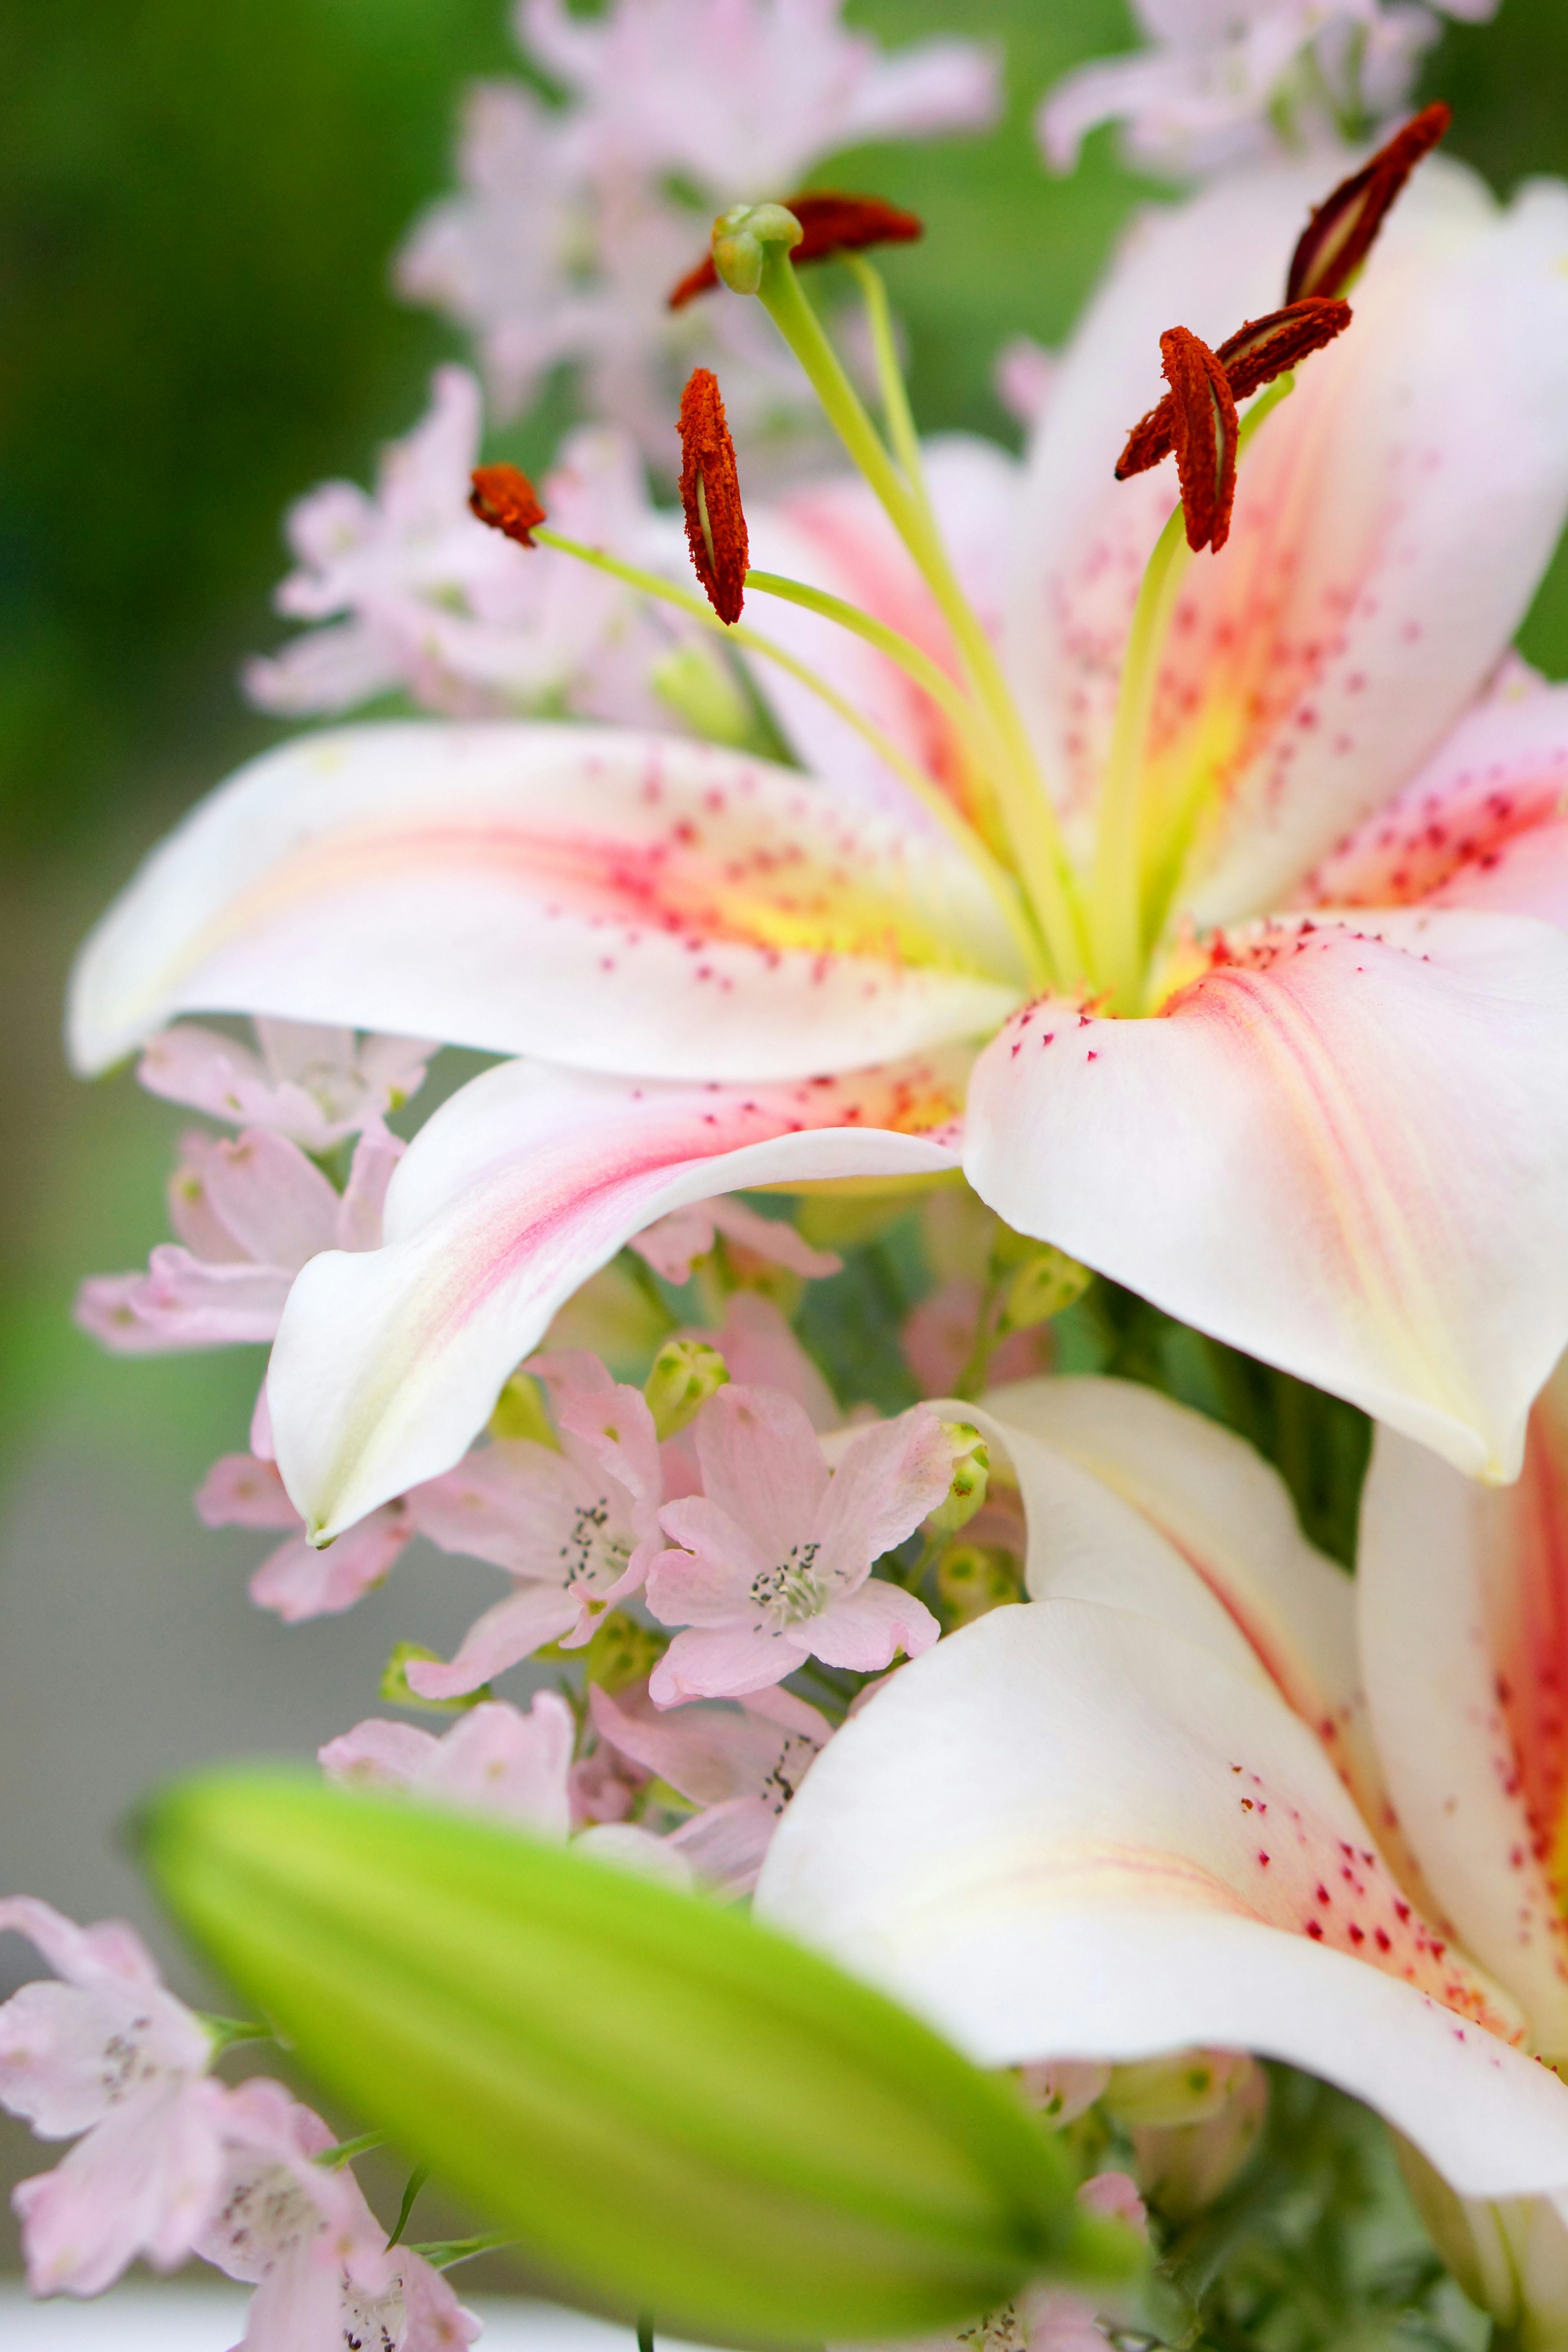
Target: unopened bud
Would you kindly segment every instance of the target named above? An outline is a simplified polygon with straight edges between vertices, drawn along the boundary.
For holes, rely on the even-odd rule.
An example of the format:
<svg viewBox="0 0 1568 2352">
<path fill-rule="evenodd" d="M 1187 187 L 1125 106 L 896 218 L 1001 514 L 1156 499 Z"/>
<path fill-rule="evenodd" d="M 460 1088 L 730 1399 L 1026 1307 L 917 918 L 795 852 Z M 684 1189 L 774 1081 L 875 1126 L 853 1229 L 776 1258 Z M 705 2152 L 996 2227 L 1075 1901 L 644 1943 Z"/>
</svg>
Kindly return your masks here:
<svg viewBox="0 0 1568 2352">
<path fill-rule="evenodd" d="M 455 1698 L 429 1699 L 418 1695 L 407 1682 L 407 1666 L 414 1662 L 446 1664 L 438 1653 L 414 1642 L 400 1642 L 394 1647 L 379 1683 L 378 1696 L 394 1705 L 450 1714 L 465 1712 L 495 1696 L 488 1684 Z"/>
<path fill-rule="evenodd" d="M 603 1615 L 587 1644 L 570 1654 L 582 1663 L 585 1682 L 611 1696 L 647 1678 L 669 1645 L 669 1637 L 636 1620 L 625 1612 L 615 1608 Z"/>
<path fill-rule="evenodd" d="M 997 1329 L 1002 1336 L 1030 1328 L 1062 1313 L 1082 1297 L 1093 1278 L 1090 1270 L 1049 1244 L 1040 1244 L 1016 1270 L 1005 1293 Z"/>
<path fill-rule="evenodd" d="M 1131 2130 L 1138 2179 L 1146 2194 L 1169 2221 L 1184 2221 L 1215 2202 L 1239 2174 L 1256 2145 L 1265 2119 L 1268 2099 L 1268 2078 L 1262 2069 L 1250 2060 L 1219 2111 L 1203 2120 L 1177 2126 L 1139 2125 Z"/>
<path fill-rule="evenodd" d="M 715 220 L 712 241 L 712 259 L 719 278 L 731 291 L 752 296 L 758 292 L 769 247 L 777 247 L 788 252 L 800 244 L 804 234 L 800 221 L 784 205 L 774 203 L 734 206 Z"/>
<path fill-rule="evenodd" d="M 1244 2052 L 1195 2048 L 1149 2060 L 1114 2067 L 1103 2097 L 1107 2110 L 1128 2128 L 1194 2125 L 1216 2115 L 1243 2082 L 1253 2062 Z"/>
<path fill-rule="evenodd" d="M 497 1439 L 531 1441 L 558 1450 L 556 1435 L 548 1418 L 540 1384 L 525 1371 L 514 1373 L 500 1392 L 489 1422 L 489 1433 Z"/>
<path fill-rule="evenodd" d="M 731 1379 L 729 1370 L 719 1351 L 700 1339 L 672 1338 L 659 1349 L 643 1389 L 661 1443 L 680 1431 L 691 1421 L 703 1403 Z"/>
<path fill-rule="evenodd" d="M 948 1496 L 927 1517 L 926 1524 L 933 1533 L 953 1533 L 963 1528 L 984 1504 L 988 1487 L 990 1465 L 989 1447 L 977 1428 L 967 1423 L 944 1421 L 941 1425 L 952 1451 L 952 1475 Z"/>
<path fill-rule="evenodd" d="M 999 1607 L 1021 1601 L 1023 1593 L 1015 1559 L 996 1547 L 959 1543 L 949 1547 L 938 1563 L 936 1574 L 937 1593 L 954 1631 Z"/>
<path fill-rule="evenodd" d="M 1019 2084 L 1026 2103 L 1046 2121 L 1058 2129 L 1074 2122 L 1102 2096 L 1112 2071 L 1107 2063 L 1097 2061 L 1053 2060 L 1026 2063 L 1017 2070 Z"/>
</svg>

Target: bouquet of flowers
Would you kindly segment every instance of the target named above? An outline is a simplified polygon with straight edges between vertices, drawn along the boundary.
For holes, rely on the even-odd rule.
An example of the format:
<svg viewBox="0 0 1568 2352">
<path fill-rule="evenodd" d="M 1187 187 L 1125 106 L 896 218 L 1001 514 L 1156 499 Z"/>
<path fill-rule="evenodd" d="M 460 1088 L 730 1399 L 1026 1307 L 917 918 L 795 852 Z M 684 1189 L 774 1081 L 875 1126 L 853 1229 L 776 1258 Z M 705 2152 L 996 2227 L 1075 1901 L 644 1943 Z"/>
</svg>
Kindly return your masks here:
<svg viewBox="0 0 1568 2352">
<path fill-rule="evenodd" d="M 295 509 L 281 610 L 309 626 L 247 675 L 270 709 L 355 720 L 296 734 L 217 789 L 155 853 L 86 942 L 71 985 L 70 1051 L 193 1111 L 148 1268 L 85 1284 L 80 1320 L 122 1352 L 270 1343 L 246 1447 L 216 1463 L 196 1500 L 205 1523 L 272 1531 L 250 1596 L 290 1625 L 353 1608 L 418 1539 L 494 1568 L 497 1595 L 447 1659 L 406 1641 L 312 1769 L 201 1774 L 152 1797 L 139 1835 L 158 1888 L 253 2014 L 216 2018 L 177 2000 L 131 1930 L 11 1897 L 0 1915 L 55 1970 L 0 2009 L 0 2101 L 71 2149 L 17 2193 L 34 2291 L 96 2294 L 138 2256 L 253 2281 L 250 2352 L 435 2352 L 478 2334 L 447 2273 L 478 2250 L 514 2242 L 561 2296 L 720 2345 L 895 2342 L 1066 2352 L 1104 2346 L 1568 2345 L 1568 699 L 1510 649 L 1568 512 L 1568 187 L 1532 183 L 1506 208 L 1439 149 L 1448 110 L 1405 104 L 1429 16 L 1374 0 L 1141 7 L 1155 45 L 1052 92 L 1040 128 L 1058 163 L 1113 114 L 1138 155 L 1208 176 L 1141 215 L 1065 352 L 1011 346 L 1001 373 L 1028 449 L 919 434 L 877 252 L 921 228 L 882 197 L 800 183 L 847 142 L 984 121 L 998 60 L 959 38 L 883 55 L 823 0 L 621 0 L 599 18 L 527 0 L 524 35 L 566 97 L 489 88 L 468 110 L 460 190 L 416 227 L 401 277 L 473 332 L 485 381 L 450 366 L 372 495 L 331 483 Z M 563 362 L 577 366 L 585 415 L 538 485 L 482 442 Z M 221 2057 L 276 2036 L 357 2137 Z M 373 2214 L 351 2167 L 384 2139 L 414 2168 L 394 2225 Z M 430 2173 L 484 2225 L 461 2242 L 414 2235 Z"/>
</svg>

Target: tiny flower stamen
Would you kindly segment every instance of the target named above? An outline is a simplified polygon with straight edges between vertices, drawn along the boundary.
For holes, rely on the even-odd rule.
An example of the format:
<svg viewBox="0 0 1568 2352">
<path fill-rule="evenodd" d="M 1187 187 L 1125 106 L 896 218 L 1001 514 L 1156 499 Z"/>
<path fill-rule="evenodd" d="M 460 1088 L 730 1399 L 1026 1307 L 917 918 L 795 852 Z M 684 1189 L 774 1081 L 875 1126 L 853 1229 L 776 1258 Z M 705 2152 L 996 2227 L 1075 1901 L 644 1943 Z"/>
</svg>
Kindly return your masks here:
<svg viewBox="0 0 1568 2352">
<path fill-rule="evenodd" d="M 1233 400 L 1238 403 L 1296 367 L 1340 334 L 1351 322 L 1352 312 L 1343 300 L 1310 297 L 1250 321 L 1218 347 L 1215 354 L 1225 372 Z M 1115 469 L 1117 480 L 1126 480 L 1163 461 L 1175 446 L 1175 398 L 1168 392 L 1133 429 Z"/>
<path fill-rule="evenodd" d="M 512 464 L 502 462 L 479 467 L 472 472 L 468 507 L 479 520 L 527 548 L 534 548 L 533 530 L 546 520 L 546 513 L 527 476 Z"/>
<path fill-rule="evenodd" d="M 1216 353 L 1189 331 L 1179 326 L 1161 336 L 1163 370 L 1171 387 L 1174 444 L 1188 548 L 1196 552 L 1206 546 L 1217 553 L 1228 537 L 1236 483 L 1238 418 L 1229 381 Z"/>
<path fill-rule="evenodd" d="M 749 550 L 733 444 L 728 429 L 717 379 L 709 369 L 695 369 L 683 392 L 679 422 L 683 457 L 679 489 L 692 564 L 717 615 L 730 626 L 741 619 Z"/>
<path fill-rule="evenodd" d="M 785 200 L 784 207 L 797 221 L 803 235 L 792 252 L 795 265 L 825 259 L 839 252 L 859 251 L 882 244 L 914 241 L 924 236 L 923 223 L 915 215 L 876 198 L 828 192 L 809 192 Z M 667 307 L 675 311 L 721 284 L 719 272 L 711 251 L 673 288 Z"/>
<path fill-rule="evenodd" d="M 1306 296 L 1335 296 L 1343 292 L 1365 260 L 1387 215 L 1416 165 L 1436 146 L 1451 124 L 1451 109 L 1437 101 L 1415 115 L 1359 172 L 1343 181 L 1313 213 L 1296 247 L 1288 277 L 1287 301 L 1292 303 Z"/>
</svg>

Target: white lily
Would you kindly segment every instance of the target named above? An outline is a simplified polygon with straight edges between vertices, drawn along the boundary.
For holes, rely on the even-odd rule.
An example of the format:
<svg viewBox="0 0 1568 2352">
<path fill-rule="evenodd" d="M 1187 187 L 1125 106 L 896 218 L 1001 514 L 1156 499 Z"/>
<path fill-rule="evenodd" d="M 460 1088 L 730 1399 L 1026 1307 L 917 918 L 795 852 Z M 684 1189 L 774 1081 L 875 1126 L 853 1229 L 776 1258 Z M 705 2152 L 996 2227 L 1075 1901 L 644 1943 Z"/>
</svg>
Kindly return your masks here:
<svg viewBox="0 0 1568 2352">
<path fill-rule="evenodd" d="M 521 1055 L 466 1087 L 423 1129 L 392 1183 L 382 1253 L 317 1257 L 294 1286 L 270 1373 L 279 1462 L 311 1530 L 323 1538 L 458 1458 L 558 1304 L 633 1234 L 672 1209 L 743 1185 L 963 1171 L 1001 1214 L 1205 1330 L 1358 1402 L 1474 1474 L 1513 1475 L 1529 1404 L 1568 1339 L 1568 954 L 1560 857 L 1568 691 L 1487 698 L 1568 504 L 1568 190 L 1536 184 L 1504 213 L 1465 172 L 1429 165 L 1371 258 L 1350 332 L 1316 357 L 1246 452 L 1230 546 L 1187 567 L 1166 477 L 1111 480 L 1125 424 L 1152 394 L 1158 333 L 1177 318 L 1215 337 L 1271 303 L 1314 184 L 1305 167 L 1270 170 L 1147 222 L 1080 332 L 1016 498 L 1000 661 L 939 540 L 897 376 L 885 383 L 897 468 L 823 341 L 779 246 L 763 287 L 904 544 L 877 518 L 900 636 L 872 610 L 835 635 L 819 594 L 773 583 L 840 716 L 867 662 L 921 690 L 860 727 L 883 769 L 807 775 L 663 737 L 541 725 L 360 727 L 309 738 L 257 761 L 192 814 L 101 923 L 78 966 L 70 1029 L 79 1066 L 102 1068 L 183 1009 L 241 1009 L 428 1035 Z M 1442 841 L 1429 865 L 1388 866 L 1388 826 Z M 937 653 L 907 640 L 910 602 L 924 603 Z"/>
<path fill-rule="evenodd" d="M 1161 1396 L 1108 1381 L 1037 1381 L 997 1391 L 972 1414 L 1013 1464 L 1028 1515 L 1028 1604 L 996 1610 L 905 1669 L 832 1742 L 781 1825 L 759 1884 L 758 1909 L 899 1994 L 988 2065 L 1058 2059 L 1133 2060 L 1196 2042 L 1237 2045 L 1307 2067 L 1378 2108 L 1461 2198 L 1504 2210 L 1472 2215 L 1478 2247 L 1498 2249 L 1561 2232 L 1553 2210 L 1521 2215 L 1513 2200 L 1544 2199 L 1568 2215 L 1568 2091 L 1549 2064 L 1568 2056 L 1563 1824 L 1568 1814 L 1568 1727 L 1560 1702 L 1568 1607 L 1568 1390 L 1561 1381 L 1536 1409 L 1524 1479 L 1506 1494 L 1484 1489 L 1394 1433 L 1380 1431 L 1364 1507 L 1360 1572 L 1354 1584 L 1304 1543 L 1282 1484 L 1241 1441 Z"/>
</svg>

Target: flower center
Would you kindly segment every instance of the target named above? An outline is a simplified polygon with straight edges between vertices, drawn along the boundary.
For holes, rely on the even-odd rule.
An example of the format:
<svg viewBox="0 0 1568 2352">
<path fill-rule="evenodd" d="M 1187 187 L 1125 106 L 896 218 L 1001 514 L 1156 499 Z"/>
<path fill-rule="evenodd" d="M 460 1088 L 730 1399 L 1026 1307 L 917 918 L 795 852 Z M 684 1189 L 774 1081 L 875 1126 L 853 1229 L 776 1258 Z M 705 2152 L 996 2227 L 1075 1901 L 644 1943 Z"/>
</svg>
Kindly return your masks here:
<svg viewBox="0 0 1568 2352">
<path fill-rule="evenodd" d="M 823 1583 L 813 1572 L 820 1544 L 814 1541 L 792 1547 L 784 1560 L 753 1578 L 750 1590 L 753 1602 L 777 1631 L 816 1614 L 823 1601 Z"/>
</svg>

